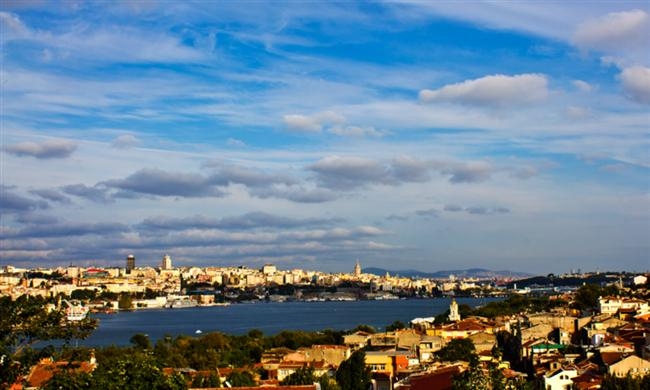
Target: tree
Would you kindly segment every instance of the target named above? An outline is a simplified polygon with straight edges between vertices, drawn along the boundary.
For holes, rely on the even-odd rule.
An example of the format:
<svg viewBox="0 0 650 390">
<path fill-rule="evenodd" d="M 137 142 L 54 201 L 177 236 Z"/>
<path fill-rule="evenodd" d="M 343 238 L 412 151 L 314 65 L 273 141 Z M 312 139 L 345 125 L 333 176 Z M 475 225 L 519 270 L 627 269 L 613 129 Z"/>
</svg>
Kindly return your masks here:
<svg viewBox="0 0 650 390">
<path fill-rule="evenodd" d="M 520 332 L 515 332 L 516 334 L 511 333 L 507 331 L 499 331 L 497 334 L 497 344 L 502 354 L 502 359 L 510 362 L 512 367 L 516 369 L 521 369 L 521 341 Z M 517 325 L 518 330 L 519 325 Z"/>
<path fill-rule="evenodd" d="M 131 337 L 129 341 L 137 348 L 141 350 L 144 350 L 151 349 L 151 343 L 147 334 L 137 333 Z"/>
<path fill-rule="evenodd" d="M 338 384 L 335 379 L 331 378 L 328 374 L 323 374 L 318 380 L 319 385 L 320 383 L 321 390 L 341 390 L 341 388 Z"/>
<path fill-rule="evenodd" d="M 572 306 L 577 309 L 582 310 L 592 309 L 598 307 L 599 303 L 598 297 L 618 294 L 619 292 L 617 287 L 613 285 L 611 286 L 601 287 L 595 284 L 584 284 L 575 292 L 573 305 Z"/>
<path fill-rule="evenodd" d="M 221 383 L 219 377 L 213 373 L 209 375 L 198 375 L 194 376 L 193 381 L 192 379 L 191 387 L 196 388 L 217 388 L 221 387 Z"/>
<path fill-rule="evenodd" d="M 82 372 L 77 373 L 70 369 L 62 369 L 53 375 L 53 377 L 44 385 L 43 390 L 57 390 L 61 389 L 72 390 L 80 390 L 91 389 L 92 378 L 89 374 Z"/>
<path fill-rule="evenodd" d="M 470 362 L 470 363 L 476 360 L 477 356 L 475 352 L 475 348 L 473 342 L 469 339 L 466 338 L 462 339 L 452 339 L 446 346 L 439 350 L 436 354 L 441 361 L 456 361 L 460 360 Z"/>
<path fill-rule="evenodd" d="M 281 381 L 281 385 L 310 385 L 317 381 L 316 380 L 313 368 L 309 366 L 303 366 L 285 378 Z"/>
<path fill-rule="evenodd" d="M 396 320 L 391 324 L 387 326 L 386 327 L 386 331 L 389 332 L 404 329 L 406 328 L 406 326 L 402 321 Z"/>
<path fill-rule="evenodd" d="M 92 300 L 96 298 L 97 294 L 96 290 L 92 289 L 80 289 L 72 291 L 70 295 L 71 299 L 89 301 L 87 300 Z"/>
<path fill-rule="evenodd" d="M 452 379 L 452 390 L 532 390 L 538 388 L 534 382 L 527 382 L 523 379 L 518 377 L 507 379 L 497 364 L 493 363 L 488 364 L 487 371 L 482 368 L 476 360 L 470 364 L 469 368 Z"/>
<path fill-rule="evenodd" d="M 255 386 L 255 380 L 252 373 L 248 371 L 234 371 L 227 377 L 227 382 L 233 387 L 248 387 Z"/>
<path fill-rule="evenodd" d="M 110 364 L 99 363 L 97 368 L 92 374 L 92 378 L 89 389 L 120 390 L 124 389 L 141 390 L 183 390 L 187 388 L 186 380 L 179 374 L 165 375 L 157 365 L 153 357 L 145 353 L 135 352 L 118 358 Z"/>
<path fill-rule="evenodd" d="M 118 308 L 124 310 L 129 310 L 133 308 L 133 299 L 130 294 L 126 293 L 125 294 L 121 294 L 118 300 Z"/>
<path fill-rule="evenodd" d="M 57 339 L 68 343 L 73 339 L 85 339 L 97 327 L 97 320 L 88 317 L 80 321 L 68 321 L 63 310 L 47 310 L 46 306 L 48 302 L 45 298 L 23 295 L 14 300 L 8 296 L 0 297 L 0 385 L 6 385 L 11 383 L 33 363 L 33 359 L 37 358 L 37 354 L 31 353 L 31 346 L 38 341 L 43 341 Z"/>
<path fill-rule="evenodd" d="M 351 331 L 354 332 L 361 331 L 372 334 L 376 333 L 376 332 L 375 328 L 369 325 L 364 324 L 360 324 Z"/>
<path fill-rule="evenodd" d="M 452 390 L 487 390 L 491 389 L 489 379 L 475 361 L 470 367 L 459 375 L 452 378 Z"/>
<path fill-rule="evenodd" d="M 367 390 L 371 383 L 371 373 L 369 368 L 365 364 L 365 353 L 360 350 L 353 352 L 350 358 L 342 362 L 336 373 L 336 380 L 341 388 L 345 390 Z"/>
</svg>

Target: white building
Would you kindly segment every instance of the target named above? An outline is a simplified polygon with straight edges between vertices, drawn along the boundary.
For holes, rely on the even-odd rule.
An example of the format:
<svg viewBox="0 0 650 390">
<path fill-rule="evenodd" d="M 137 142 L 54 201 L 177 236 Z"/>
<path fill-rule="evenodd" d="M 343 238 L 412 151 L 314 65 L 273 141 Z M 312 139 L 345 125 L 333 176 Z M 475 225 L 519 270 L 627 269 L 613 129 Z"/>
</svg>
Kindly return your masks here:
<svg viewBox="0 0 650 390">
<path fill-rule="evenodd" d="M 271 264 L 265 264 L 262 269 L 262 273 L 265 275 L 272 275 L 276 273 L 277 272 L 277 268 L 275 265 Z"/>
<path fill-rule="evenodd" d="M 621 309 L 633 309 L 642 312 L 647 312 L 649 308 L 648 302 L 643 300 L 633 298 L 611 297 L 599 297 L 599 307 L 601 314 L 605 314 L 612 315 L 617 313 Z"/>
<path fill-rule="evenodd" d="M 573 369 L 568 369 L 560 368 L 556 370 L 548 373 L 544 376 L 544 386 L 546 390 L 562 390 L 571 389 L 573 385 L 572 379 L 578 376 L 577 370 Z"/>
</svg>

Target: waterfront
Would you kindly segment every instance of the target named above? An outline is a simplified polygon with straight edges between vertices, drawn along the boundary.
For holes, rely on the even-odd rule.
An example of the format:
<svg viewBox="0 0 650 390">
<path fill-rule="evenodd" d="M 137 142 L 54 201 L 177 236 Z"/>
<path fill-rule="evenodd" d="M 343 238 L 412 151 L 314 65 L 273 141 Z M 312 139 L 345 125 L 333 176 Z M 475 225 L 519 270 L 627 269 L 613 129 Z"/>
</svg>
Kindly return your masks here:
<svg viewBox="0 0 650 390">
<path fill-rule="evenodd" d="M 152 309 L 94 315 L 100 320 L 98 329 L 87 339 L 79 341 L 79 345 L 93 346 L 120 345 L 128 345 L 130 337 L 137 333 L 147 334 L 153 342 L 167 335 L 176 336 L 181 334 L 195 335 L 197 330 L 205 333 L 218 331 L 229 334 L 244 334 L 253 329 L 259 329 L 269 336 L 284 330 L 298 330 L 315 331 L 329 328 L 339 330 L 351 329 L 360 324 L 367 324 L 379 329 L 399 320 L 406 324 L 414 318 L 435 316 L 447 310 L 450 302 L 448 298 L 431 299 L 385 300 L 341 302 L 300 302 L 237 304 L 226 306 L 200 307 L 177 309 Z M 495 299 L 486 298 L 457 298 L 458 303 L 473 306 L 480 305 Z"/>
</svg>

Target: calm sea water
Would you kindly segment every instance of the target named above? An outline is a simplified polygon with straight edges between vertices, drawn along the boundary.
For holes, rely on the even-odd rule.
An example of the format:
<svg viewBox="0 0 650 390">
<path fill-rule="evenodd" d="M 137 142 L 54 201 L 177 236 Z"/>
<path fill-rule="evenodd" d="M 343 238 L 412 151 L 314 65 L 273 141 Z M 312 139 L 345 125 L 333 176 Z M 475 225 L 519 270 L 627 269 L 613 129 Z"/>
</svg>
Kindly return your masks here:
<svg viewBox="0 0 650 390">
<path fill-rule="evenodd" d="M 87 346 L 128 345 L 130 337 L 137 333 L 147 334 L 153 342 L 167 335 L 176 336 L 181 334 L 195 335 L 197 330 L 205 333 L 217 331 L 229 334 L 244 334 L 255 328 L 262 330 L 267 335 L 272 335 L 284 330 L 300 330 L 313 331 L 327 329 L 345 330 L 353 328 L 360 324 L 367 324 L 379 329 L 399 320 L 406 323 L 417 317 L 430 317 L 444 312 L 449 307 L 450 299 L 446 298 L 422 299 L 338 302 L 302 302 L 233 304 L 229 306 L 203 307 L 176 309 L 150 309 L 95 315 L 100 321 L 98 329 L 86 340 L 80 340 L 78 344 Z M 484 304 L 494 299 L 458 298 L 457 303 L 473 306 Z"/>
</svg>

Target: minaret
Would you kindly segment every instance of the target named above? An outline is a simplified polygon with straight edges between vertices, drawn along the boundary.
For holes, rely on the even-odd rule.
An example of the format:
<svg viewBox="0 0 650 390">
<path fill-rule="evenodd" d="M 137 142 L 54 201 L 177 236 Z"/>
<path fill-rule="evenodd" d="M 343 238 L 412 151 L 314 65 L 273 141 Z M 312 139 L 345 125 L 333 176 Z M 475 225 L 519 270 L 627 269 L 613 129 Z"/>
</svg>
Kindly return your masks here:
<svg viewBox="0 0 650 390">
<path fill-rule="evenodd" d="M 460 321 L 461 318 L 459 313 L 458 306 L 458 305 L 454 298 L 452 298 L 452 301 L 449 308 L 450 312 L 449 317 L 448 315 L 449 321 L 455 322 Z"/>
<path fill-rule="evenodd" d="M 354 272 L 353 272 L 355 277 L 359 277 L 361 274 L 361 267 L 358 259 L 357 258 L 356 264 L 354 268 Z"/>
</svg>

